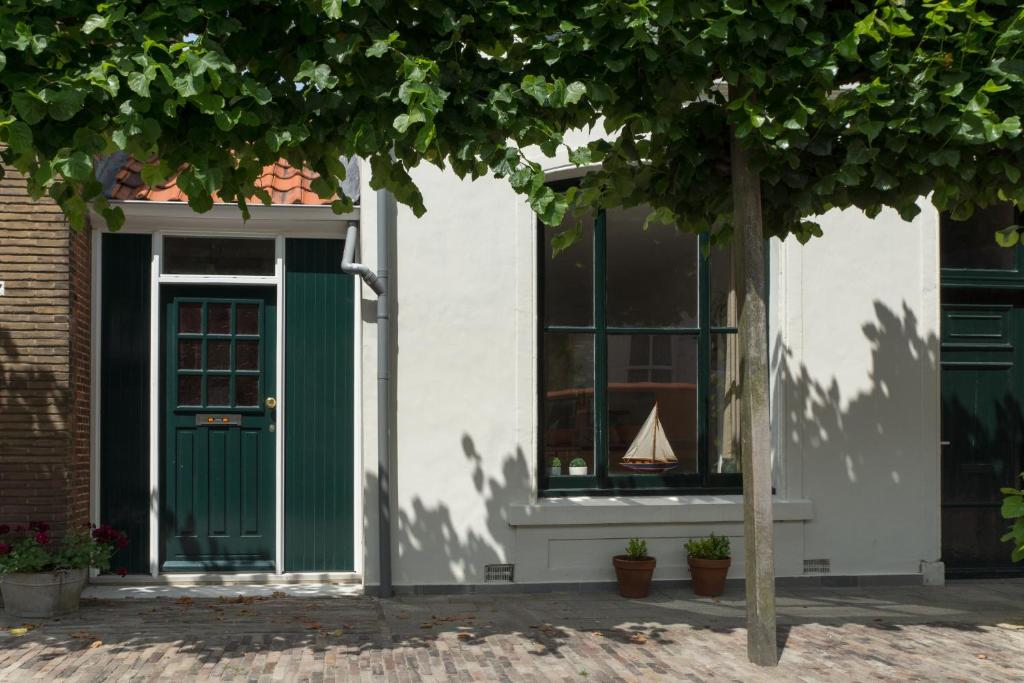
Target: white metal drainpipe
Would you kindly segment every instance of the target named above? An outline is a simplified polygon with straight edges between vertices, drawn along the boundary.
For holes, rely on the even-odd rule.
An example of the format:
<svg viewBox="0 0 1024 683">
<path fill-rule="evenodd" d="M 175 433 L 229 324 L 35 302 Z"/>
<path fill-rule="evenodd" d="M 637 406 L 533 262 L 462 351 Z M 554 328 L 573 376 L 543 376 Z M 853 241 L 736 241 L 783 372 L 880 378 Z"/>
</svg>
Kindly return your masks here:
<svg viewBox="0 0 1024 683">
<path fill-rule="evenodd" d="M 379 273 L 374 273 L 367 265 L 353 262 L 359 226 L 354 222 L 350 222 L 347 231 L 341 268 L 343 272 L 359 276 L 378 296 L 377 302 L 378 430 L 378 532 L 379 554 L 379 595 L 384 598 L 393 596 L 391 561 L 390 459 L 390 339 L 388 275 L 390 229 L 395 219 L 394 200 L 390 192 L 379 190 L 377 194 L 377 248 Z"/>
</svg>

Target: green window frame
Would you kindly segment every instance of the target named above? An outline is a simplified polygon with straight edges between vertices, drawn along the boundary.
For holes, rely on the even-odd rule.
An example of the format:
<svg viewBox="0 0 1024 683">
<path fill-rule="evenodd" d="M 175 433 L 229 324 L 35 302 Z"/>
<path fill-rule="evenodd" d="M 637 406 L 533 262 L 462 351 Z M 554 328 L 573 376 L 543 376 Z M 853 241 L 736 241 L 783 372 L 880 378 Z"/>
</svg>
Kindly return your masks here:
<svg viewBox="0 0 1024 683">
<path fill-rule="evenodd" d="M 539 311 L 537 332 L 538 414 L 538 440 L 537 459 L 540 495 L 547 497 L 579 495 L 711 493 L 737 493 L 741 491 L 741 472 L 716 472 L 712 466 L 711 410 L 712 338 L 738 334 L 735 326 L 711 326 L 711 307 L 710 280 L 711 258 L 707 235 L 698 235 L 697 266 L 697 323 L 688 327 L 630 327 L 609 325 L 606 287 L 608 268 L 607 235 L 607 213 L 601 209 L 593 220 L 593 259 L 592 320 L 590 325 L 548 324 L 545 309 L 547 251 L 550 247 L 551 229 L 537 221 L 538 237 Z M 697 341 L 697 360 L 696 440 L 697 446 L 696 472 L 649 474 L 627 474 L 609 471 L 609 389 L 608 370 L 609 340 L 617 335 L 666 335 L 691 337 Z M 593 468 L 586 475 L 552 474 L 549 467 L 552 457 L 546 440 L 548 391 L 545 385 L 545 336 L 553 334 L 593 335 L 593 385 L 591 418 L 593 425 Z"/>
</svg>

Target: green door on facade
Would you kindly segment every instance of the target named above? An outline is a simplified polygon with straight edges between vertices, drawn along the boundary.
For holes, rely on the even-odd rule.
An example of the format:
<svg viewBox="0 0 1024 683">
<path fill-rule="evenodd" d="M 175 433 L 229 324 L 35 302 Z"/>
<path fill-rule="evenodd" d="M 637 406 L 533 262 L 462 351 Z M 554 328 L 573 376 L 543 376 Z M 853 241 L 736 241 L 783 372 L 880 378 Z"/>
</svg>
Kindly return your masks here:
<svg viewBox="0 0 1024 683">
<path fill-rule="evenodd" d="M 276 391 L 275 380 L 276 318 L 275 289 L 267 287 L 169 287 L 163 294 L 163 323 L 164 405 L 161 498 L 162 571 L 273 571 L 275 563 L 275 410 Z"/>
<path fill-rule="evenodd" d="M 1010 562 L 1011 545 L 1000 540 L 1009 525 L 1001 516 L 1001 487 L 1013 486 L 1024 466 L 1024 264 L 1024 248 L 1003 249 L 995 244 L 994 232 L 1020 221 L 1011 205 L 996 205 L 977 212 L 968 221 L 953 221 L 943 215 L 941 241 L 941 274 L 942 528 L 942 558 L 950 575 L 1000 574 L 1024 570 Z"/>
</svg>

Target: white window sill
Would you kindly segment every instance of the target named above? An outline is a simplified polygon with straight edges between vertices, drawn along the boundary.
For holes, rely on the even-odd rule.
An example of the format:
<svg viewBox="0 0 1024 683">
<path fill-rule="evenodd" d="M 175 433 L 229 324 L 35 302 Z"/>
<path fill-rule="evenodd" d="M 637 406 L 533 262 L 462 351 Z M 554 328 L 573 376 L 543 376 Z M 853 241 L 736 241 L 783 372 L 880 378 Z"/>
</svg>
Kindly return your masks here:
<svg viewBox="0 0 1024 683">
<path fill-rule="evenodd" d="M 576 497 L 541 499 L 535 503 L 510 505 L 508 509 L 508 523 L 512 526 L 579 526 L 635 524 L 727 523 L 744 521 L 742 495 L 686 495 L 682 496 L 592 497 Z M 773 498 L 773 515 L 776 522 L 803 521 L 813 519 L 813 505 L 810 499 L 796 499 L 786 500 Z"/>
</svg>

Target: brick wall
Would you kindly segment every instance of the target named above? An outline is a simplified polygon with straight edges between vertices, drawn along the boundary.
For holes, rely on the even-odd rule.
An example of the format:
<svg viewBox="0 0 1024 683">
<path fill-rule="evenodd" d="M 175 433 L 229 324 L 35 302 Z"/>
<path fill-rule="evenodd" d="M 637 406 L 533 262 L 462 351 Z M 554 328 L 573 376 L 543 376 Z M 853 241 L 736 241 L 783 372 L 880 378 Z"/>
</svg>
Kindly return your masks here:
<svg viewBox="0 0 1024 683">
<path fill-rule="evenodd" d="M 49 521 L 57 527 L 87 519 L 89 474 L 89 344 L 90 260 L 88 235 L 73 235 L 56 205 L 50 200 L 33 201 L 27 195 L 24 178 L 10 168 L 0 184 L 0 279 L 6 282 L 6 295 L 0 298 L 0 523 L 15 525 L 35 520 Z"/>
</svg>

